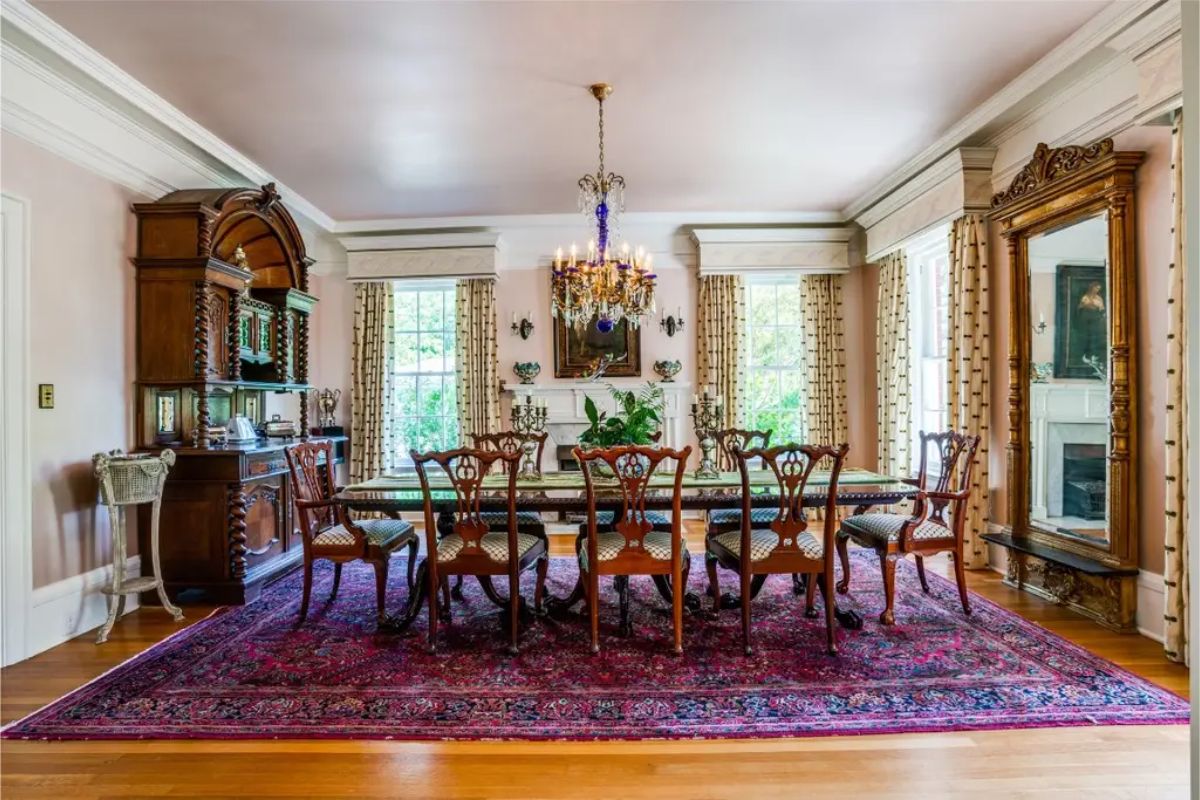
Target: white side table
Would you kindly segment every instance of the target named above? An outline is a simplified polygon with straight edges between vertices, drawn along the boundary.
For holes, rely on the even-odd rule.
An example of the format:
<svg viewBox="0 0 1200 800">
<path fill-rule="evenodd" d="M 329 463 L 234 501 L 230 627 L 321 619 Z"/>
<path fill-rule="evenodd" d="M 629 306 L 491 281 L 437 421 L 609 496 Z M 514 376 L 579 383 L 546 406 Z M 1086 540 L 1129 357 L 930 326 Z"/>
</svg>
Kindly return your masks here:
<svg viewBox="0 0 1200 800">
<path fill-rule="evenodd" d="M 126 454 L 118 450 L 93 456 L 94 471 L 100 485 L 101 500 L 109 510 L 112 535 L 113 581 L 102 590 L 111 597 L 107 619 L 97 635 L 97 644 L 104 643 L 124 608 L 126 596 L 156 589 L 163 606 L 177 622 L 183 618 L 182 610 L 169 601 L 161 577 L 159 550 L 159 524 L 162 493 L 168 471 L 176 459 L 175 453 L 167 448 L 159 454 Z M 150 539 L 153 576 L 141 576 L 126 580 L 126 507 L 152 502 Z"/>
</svg>

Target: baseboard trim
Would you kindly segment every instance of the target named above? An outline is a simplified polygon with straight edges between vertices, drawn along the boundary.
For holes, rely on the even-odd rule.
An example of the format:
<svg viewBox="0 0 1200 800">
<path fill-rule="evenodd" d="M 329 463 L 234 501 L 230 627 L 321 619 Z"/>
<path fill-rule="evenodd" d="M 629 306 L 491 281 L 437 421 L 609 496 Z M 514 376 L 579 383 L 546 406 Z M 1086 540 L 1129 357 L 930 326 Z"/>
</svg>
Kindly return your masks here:
<svg viewBox="0 0 1200 800">
<path fill-rule="evenodd" d="M 1165 589 L 1163 575 L 1143 570 L 1138 574 L 1136 623 L 1137 629 L 1141 635 L 1161 643 L 1165 642 L 1164 621 Z"/>
<path fill-rule="evenodd" d="M 31 599 L 29 624 L 27 630 L 27 657 L 31 657 L 101 625 L 107 616 L 107 596 L 100 591 L 111 579 L 113 568 L 109 565 L 34 589 Z M 132 577 L 141 574 L 140 556 L 134 556 L 126 562 L 126 575 Z M 129 595 L 126 599 L 125 614 L 140 607 L 137 595 Z"/>
</svg>

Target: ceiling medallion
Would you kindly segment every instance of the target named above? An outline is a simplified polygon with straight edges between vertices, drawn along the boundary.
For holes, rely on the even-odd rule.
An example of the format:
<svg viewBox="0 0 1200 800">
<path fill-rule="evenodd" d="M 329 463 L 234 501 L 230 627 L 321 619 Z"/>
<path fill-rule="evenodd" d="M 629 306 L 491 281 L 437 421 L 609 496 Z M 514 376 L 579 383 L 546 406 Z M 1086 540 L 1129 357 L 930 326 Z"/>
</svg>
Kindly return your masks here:
<svg viewBox="0 0 1200 800">
<path fill-rule="evenodd" d="M 604 102 L 613 90 L 609 84 L 597 83 L 588 88 L 599 104 L 599 166 L 595 174 L 585 174 L 579 181 L 579 209 L 596 229 L 582 257 L 573 243 L 565 257 L 562 247 L 557 250 L 552 267 L 552 313 L 574 327 L 582 328 L 594 319 L 597 331 L 609 334 L 621 321 L 627 321 L 630 327 L 637 328 L 643 316 L 655 313 L 654 291 L 656 276 L 651 270 L 651 258 L 640 246 L 632 253 L 627 242 L 616 246 L 619 216 L 624 207 L 625 178 L 612 172 L 605 173 L 604 154 Z"/>
</svg>

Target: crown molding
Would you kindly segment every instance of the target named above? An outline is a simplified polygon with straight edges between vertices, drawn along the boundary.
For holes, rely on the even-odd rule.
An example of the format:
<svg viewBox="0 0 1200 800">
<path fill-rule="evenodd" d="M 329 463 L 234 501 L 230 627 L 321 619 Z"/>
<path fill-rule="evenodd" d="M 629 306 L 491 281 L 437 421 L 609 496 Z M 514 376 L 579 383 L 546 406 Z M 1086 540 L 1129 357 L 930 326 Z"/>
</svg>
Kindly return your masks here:
<svg viewBox="0 0 1200 800">
<path fill-rule="evenodd" d="M 333 230 L 333 219 L 249 158 L 199 124 L 24 0 L 0 0 L 5 71 L 4 128 L 150 198 L 177 188 L 193 188 L 197 185 L 242 186 L 274 182 L 292 210 L 326 232 Z M 103 143 L 85 143 L 74 131 L 105 135 Z M 23 87 L 30 90 L 41 89 L 41 97 L 19 91 Z"/>
<path fill-rule="evenodd" d="M 586 230 L 588 223 L 581 213 L 402 218 L 337 221 L 332 232 L 339 235 L 397 233 L 417 231 L 443 231 L 522 228 L 576 228 Z M 717 226 L 763 227 L 842 224 L 845 220 L 839 211 L 760 212 L 731 211 L 727 212 L 623 212 L 620 216 L 622 227 L 641 226 L 689 228 Z"/>
<path fill-rule="evenodd" d="M 931 144 L 847 206 L 841 214 L 845 219 L 858 221 L 863 213 L 918 175 L 951 150 L 999 119 L 1018 104 L 1062 74 L 1073 65 L 1154 9 L 1173 0 L 1136 0 L 1132 2 L 1115 2 L 1104 8 L 1069 37 L 983 103 L 962 118 Z"/>
</svg>

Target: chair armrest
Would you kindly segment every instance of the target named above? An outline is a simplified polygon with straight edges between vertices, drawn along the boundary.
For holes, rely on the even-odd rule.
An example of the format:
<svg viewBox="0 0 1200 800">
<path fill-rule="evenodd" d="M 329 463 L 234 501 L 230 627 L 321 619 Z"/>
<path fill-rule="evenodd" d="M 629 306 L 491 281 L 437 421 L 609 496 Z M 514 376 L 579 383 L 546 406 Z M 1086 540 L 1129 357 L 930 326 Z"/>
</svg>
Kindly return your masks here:
<svg viewBox="0 0 1200 800">
<path fill-rule="evenodd" d="M 296 507 L 300 509 L 314 509 L 331 507 L 339 504 L 334 499 L 322 499 L 324 500 L 309 501 L 295 500 Z"/>
<path fill-rule="evenodd" d="M 967 489 L 959 492 L 943 492 L 927 490 L 921 493 L 920 496 L 930 499 L 949 501 L 965 499 L 969 496 L 971 490 Z"/>
</svg>

